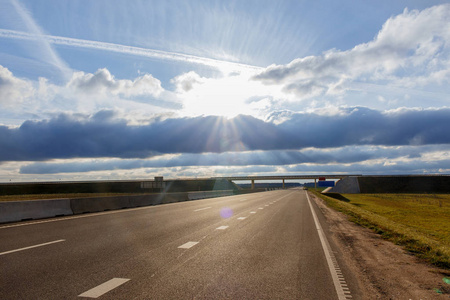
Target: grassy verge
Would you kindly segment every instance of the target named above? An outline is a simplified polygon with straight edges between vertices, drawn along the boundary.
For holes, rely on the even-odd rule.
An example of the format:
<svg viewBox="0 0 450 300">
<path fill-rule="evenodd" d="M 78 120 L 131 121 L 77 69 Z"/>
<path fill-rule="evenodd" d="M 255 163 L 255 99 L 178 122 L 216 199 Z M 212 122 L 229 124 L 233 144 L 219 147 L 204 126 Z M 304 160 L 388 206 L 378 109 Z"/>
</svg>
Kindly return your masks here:
<svg viewBox="0 0 450 300">
<path fill-rule="evenodd" d="M 100 197 L 122 196 L 129 195 L 136 195 L 138 194 L 124 193 L 69 193 L 67 194 L 41 194 L 19 195 L 6 195 L 0 196 L 0 201 L 13 201 L 36 200 L 59 199 L 72 198 L 77 198 Z"/>
<path fill-rule="evenodd" d="M 450 195 L 399 194 L 348 194 L 340 195 L 339 200 L 319 193 L 311 189 L 314 194 L 321 198 L 331 207 L 348 215 L 351 221 L 373 230 L 384 238 L 404 247 L 408 251 L 439 267 L 450 269 Z"/>
</svg>

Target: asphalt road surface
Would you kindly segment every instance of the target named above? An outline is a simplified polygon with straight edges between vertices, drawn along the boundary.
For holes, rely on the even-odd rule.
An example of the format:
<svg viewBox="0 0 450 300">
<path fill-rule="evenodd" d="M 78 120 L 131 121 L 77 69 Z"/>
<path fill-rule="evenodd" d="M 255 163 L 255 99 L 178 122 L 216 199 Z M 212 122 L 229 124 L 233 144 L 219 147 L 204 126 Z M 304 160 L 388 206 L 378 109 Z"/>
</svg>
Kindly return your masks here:
<svg viewBox="0 0 450 300">
<path fill-rule="evenodd" d="M 320 211 L 303 190 L 292 189 L 193 201 L 163 205 L 11 224 L 0 225 L 0 294 L 2 299 L 80 299 L 84 298 L 113 299 L 350 299 L 355 289 L 351 275 L 346 273 L 345 262 L 340 259 L 339 251 L 327 236 L 327 229 Z"/>
</svg>

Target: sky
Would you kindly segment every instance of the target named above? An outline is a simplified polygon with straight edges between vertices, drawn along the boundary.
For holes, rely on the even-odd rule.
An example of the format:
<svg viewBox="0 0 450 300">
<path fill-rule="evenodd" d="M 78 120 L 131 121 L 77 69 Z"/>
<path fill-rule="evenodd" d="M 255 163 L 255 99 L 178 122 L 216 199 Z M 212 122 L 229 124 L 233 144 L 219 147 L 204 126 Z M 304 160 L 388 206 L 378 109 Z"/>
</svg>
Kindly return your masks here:
<svg viewBox="0 0 450 300">
<path fill-rule="evenodd" d="M 446 1 L 331 0 L 309 1 L 268 1 L 262 0 L 228 1 L 47 0 L 0 0 L 0 182 L 154 179 L 154 175 L 170 178 L 265 175 L 335 174 L 450 174 L 450 3 Z"/>
</svg>

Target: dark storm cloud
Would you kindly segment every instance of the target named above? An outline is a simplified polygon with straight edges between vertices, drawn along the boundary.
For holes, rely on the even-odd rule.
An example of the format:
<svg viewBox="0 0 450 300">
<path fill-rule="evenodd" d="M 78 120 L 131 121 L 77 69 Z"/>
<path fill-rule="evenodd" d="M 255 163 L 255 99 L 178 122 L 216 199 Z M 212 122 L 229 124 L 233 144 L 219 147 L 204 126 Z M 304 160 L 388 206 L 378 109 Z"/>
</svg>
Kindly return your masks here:
<svg viewBox="0 0 450 300">
<path fill-rule="evenodd" d="M 370 160 L 390 160 L 400 158 L 418 158 L 414 160 L 422 165 L 427 163 L 421 161 L 421 154 L 431 152 L 446 150 L 446 145 L 437 145 L 433 146 L 412 146 L 390 147 L 362 146 L 351 146 L 329 149 L 307 149 L 300 151 L 260 151 L 192 154 L 183 154 L 175 156 L 163 156 L 152 159 L 122 159 L 66 162 L 37 162 L 22 166 L 20 170 L 20 174 L 43 174 L 70 173 L 111 170 L 125 170 L 143 168 L 161 168 L 203 166 L 232 166 L 236 167 L 251 166 L 259 166 L 257 167 L 308 164 L 313 164 L 315 168 L 320 165 L 345 164 L 352 164 Z M 235 172 L 234 168 L 229 172 Z"/>
<path fill-rule="evenodd" d="M 450 109 L 418 110 L 406 109 L 387 113 L 360 107 L 341 109 L 339 114 L 327 116 L 310 113 L 291 114 L 290 119 L 279 124 L 264 121 L 248 116 L 240 116 L 230 119 L 212 116 L 189 118 L 168 119 L 147 125 L 136 126 L 128 125 L 125 120 L 117 119 L 111 112 L 103 111 L 89 117 L 63 115 L 49 120 L 39 121 L 26 121 L 18 128 L 10 128 L 0 125 L 0 161 L 25 161 L 46 160 L 58 158 L 92 158 L 96 157 L 145 158 L 164 153 L 202 153 L 209 152 L 216 153 L 261 150 L 297 150 L 309 147 L 321 148 L 340 147 L 355 145 L 377 145 L 384 146 L 444 144 L 450 143 Z"/>
</svg>

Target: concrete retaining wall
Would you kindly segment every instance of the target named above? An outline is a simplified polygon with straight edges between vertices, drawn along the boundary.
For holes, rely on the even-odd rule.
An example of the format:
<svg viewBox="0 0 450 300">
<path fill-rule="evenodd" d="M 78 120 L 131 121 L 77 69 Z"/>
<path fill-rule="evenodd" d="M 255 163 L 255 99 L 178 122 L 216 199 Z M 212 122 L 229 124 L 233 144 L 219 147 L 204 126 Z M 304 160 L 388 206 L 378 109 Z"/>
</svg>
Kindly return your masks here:
<svg viewBox="0 0 450 300">
<path fill-rule="evenodd" d="M 362 193 L 366 194 L 387 193 L 427 193 L 431 194 L 436 193 L 450 193 L 450 175 L 395 175 L 387 176 L 367 176 L 347 177 L 337 182 L 335 187 L 328 191 L 328 193 L 338 193 L 342 194 L 349 193 Z"/>
<path fill-rule="evenodd" d="M 346 177 L 336 182 L 336 185 L 326 192 L 333 193 L 360 193 L 360 189 L 359 184 L 358 177 Z"/>
<path fill-rule="evenodd" d="M 73 212 L 71 208 L 69 199 L 55 199 L 53 200 L 43 200 L 21 201 L 16 201 L 0 202 L 0 223 L 4 223 L 11 222 L 34 219 L 39 219 L 60 216 L 73 215 Z"/>
</svg>

